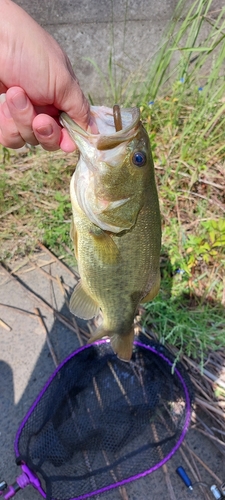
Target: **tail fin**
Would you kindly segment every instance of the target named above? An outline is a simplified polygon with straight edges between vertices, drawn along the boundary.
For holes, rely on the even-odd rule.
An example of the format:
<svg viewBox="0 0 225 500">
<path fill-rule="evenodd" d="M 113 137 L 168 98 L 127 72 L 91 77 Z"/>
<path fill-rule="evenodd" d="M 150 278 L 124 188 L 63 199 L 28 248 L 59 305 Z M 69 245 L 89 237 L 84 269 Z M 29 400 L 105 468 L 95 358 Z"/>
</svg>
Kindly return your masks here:
<svg viewBox="0 0 225 500">
<path fill-rule="evenodd" d="M 88 343 L 90 343 L 102 338 L 102 337 L 107 336 L 110 338 L 111 345 L 113 350 L 121 360 L 128 362 L 129 362 L 132 356 L 133 346 L 134 335 L 134 331 L 133 326 L 129 334 L 125 335 L 114 334 L 110 332 L 103 329 L 105 328 L 99 327 L 96 332 L 91 338 Z"/>
<path fill-rule="evenodd" d="M 123 335 L 115 334 L 110 337 L 111 345 L 113 350 L 121 360 L 128 362 L 129 362 L 132 356 L 133 346 L 134 335 L 134 331 L 133 326 L 132 328 L 128 335 Z"/>
</svg>

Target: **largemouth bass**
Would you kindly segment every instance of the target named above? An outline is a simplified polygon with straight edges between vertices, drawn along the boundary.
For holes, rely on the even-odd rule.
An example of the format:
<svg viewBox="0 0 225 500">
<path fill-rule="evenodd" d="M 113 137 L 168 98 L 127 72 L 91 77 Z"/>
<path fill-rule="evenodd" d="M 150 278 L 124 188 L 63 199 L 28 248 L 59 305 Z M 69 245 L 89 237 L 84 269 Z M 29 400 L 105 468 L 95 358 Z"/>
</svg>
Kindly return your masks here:
<svg viewBox="0 0 225 500">
<path fill-rule="evenodd" d="M 75 288 L 70 301 L 70 309 L 73 314 L 84 319 L 89 319 L 97 315 L 101 309 L 103 316 L 103 323 L 91 340 L 93 341 L 104 336 L 109 336 L 113 350 L 121 359 L 129 361 L 132 355 L 134 332 L 133 324 L 136 311 L 140 302 L 152 300 L 158 292 L 160 283 L 159 259 L 161 240 L 161 228 L 159 206 L 154 174 L 154 167 L 150 147 L 149 138 L 140 120 L 140 113 L 138 108 L 121 109 L 118 107 L 113 110 L 105 107 L 91 107 L 91 126 L 98 132 L 93 134 L 83 130 L 64 113 L 61 114 L 61 122 L 77 145 L 80 151 L 80 158 L 71 180 L 70 189 L 73 217 L 71 233 L 81 279 Z"/>
</svg>

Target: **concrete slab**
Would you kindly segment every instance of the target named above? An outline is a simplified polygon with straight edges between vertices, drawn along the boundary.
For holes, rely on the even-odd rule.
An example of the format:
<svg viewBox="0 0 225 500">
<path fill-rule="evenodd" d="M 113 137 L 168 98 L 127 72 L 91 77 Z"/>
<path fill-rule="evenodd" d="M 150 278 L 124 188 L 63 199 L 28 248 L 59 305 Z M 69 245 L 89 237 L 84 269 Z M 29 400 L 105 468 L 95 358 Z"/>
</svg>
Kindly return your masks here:
<svg viewBox="0 0 225 500">
<path fill-rule="evenodd" d="M 16 3 L 25 9 L 34 19 L 39 19 L 39 23 L 47 25 L 55 24 L 86 23 L 92 24 L 93 22 L 100 24 L 103 22 L 124 22 L 124 19 L 133 20 L 137 22 L 148 19 L 154 21 L 158 18 L 166 20 L 169 20 L 172 13 L 177 3 L 177 0 L 161 0 L 161 2 L 141 0 L 137 2 L 134 0 L 128 0 L 124 2 L 120 0 L 88 0 L 72 2 L 69 0 L 55 0 L 53 4 L 50 0 L 37 0 L 33 3 L 28 0 L 17 0 Z"/>
</svg>

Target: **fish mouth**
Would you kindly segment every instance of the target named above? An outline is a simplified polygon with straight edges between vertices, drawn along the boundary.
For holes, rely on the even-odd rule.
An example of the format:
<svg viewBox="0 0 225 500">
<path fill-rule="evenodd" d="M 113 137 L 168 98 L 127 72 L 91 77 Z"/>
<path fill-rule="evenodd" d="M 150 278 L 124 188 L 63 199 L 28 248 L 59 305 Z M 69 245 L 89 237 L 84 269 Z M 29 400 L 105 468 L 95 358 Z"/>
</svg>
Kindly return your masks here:
<svg viewBox="0 0 225 500">
<path fill-rule="evenodd" d="M 103 106 L 90 106 L 90 127 L 99 130 L 98 134 L 93 134 L 90 132 L 83 129 L 64 112 L 61 113 L 60 120 L 61 125 L 66 128 L 69 134 L 79 147 L 79 139 L 89 143 L 99 150 L 107 150 L 115 147 L 124 142 L 129 141 L 137 135 L 140 121 L 140 110 L 136 107 L 124 109 L 115 104 L 114 108 L 110 108 Z"/>
</svg>

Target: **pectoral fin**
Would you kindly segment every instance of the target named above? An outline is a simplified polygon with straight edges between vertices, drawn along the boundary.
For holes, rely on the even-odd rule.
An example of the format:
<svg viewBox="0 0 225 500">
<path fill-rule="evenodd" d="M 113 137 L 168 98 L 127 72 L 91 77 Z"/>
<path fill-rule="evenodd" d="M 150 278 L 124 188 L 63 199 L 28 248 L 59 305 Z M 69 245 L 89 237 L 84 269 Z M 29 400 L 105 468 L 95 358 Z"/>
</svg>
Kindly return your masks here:
<svg viewBox="0 0 225 500">
<path fill-rule="evenodd" d="M 87 320 L 92 318 L 98 314 L 99 312 L 99 307 L 97 303 L 90 297 L 84 289 L 81 280 L 76 286 L 70 299 L 69 308 L 72 313 L 80 318 Z"/>
<path fill-rule="evenodd" d="M 96 226 L 94 226 L 90 229 L 89 233 L 92 237 L 94 241 L 94 243 L 96 247 L 96 252 L 98 255 L 100 260 L 105 263 L 108 264 L 114 264 L 118 261 L 119 253 L 118 247 L 112 238 L 107 232 Z"/>
</svg>

